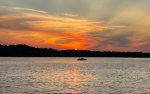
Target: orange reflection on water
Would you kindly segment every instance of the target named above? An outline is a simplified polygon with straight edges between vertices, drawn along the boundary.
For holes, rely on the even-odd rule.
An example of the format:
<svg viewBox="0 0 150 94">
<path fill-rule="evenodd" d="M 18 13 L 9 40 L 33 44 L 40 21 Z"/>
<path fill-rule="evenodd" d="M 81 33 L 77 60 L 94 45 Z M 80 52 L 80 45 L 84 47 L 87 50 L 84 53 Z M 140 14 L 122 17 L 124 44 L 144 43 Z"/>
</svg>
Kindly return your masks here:
<svg viewBox="0 0 150 94">
<path fill-rule="evenodd" d="M 80 92 L 84 89 L 83 88 L 81 85 L 81 79 L 82 81 L 80 73 L 79 74 L 78 70 L 73 70 L 75 71 L 66 71 L 65 76 L 66 74 L 66 78 L 64 79 L 64 83 L 65 81 L 68 86 L 65 88 L 63 89 L 67 92 L 64 93 L 82 93 Z"/>
<path fill-rule="evenodd" d="M 48 93 L 82 93 L 84 89 L 85 88 L 81 85 L 84 79 L 84 81 L 87 80 L 82 78 L 84 78 L 80 71 L 78 69 L 76 65 L 72 64 L 66 67 L 65 65 L 66 68 L 60 69 L 62 68 L 58 69 L 50 69 L 45 71 L 37 72 L 33 74 L 32 75 L 34 79 L 35 77 L 35 81 L 33 81 L 37 84 L 36 86 L 40 87 L 42 91 L 43 90 L 49 90 Z M 58 64 L 57 67 L 59 66 Z M 60 66 L 61 68 L 61 65 Z"/>
</svg>

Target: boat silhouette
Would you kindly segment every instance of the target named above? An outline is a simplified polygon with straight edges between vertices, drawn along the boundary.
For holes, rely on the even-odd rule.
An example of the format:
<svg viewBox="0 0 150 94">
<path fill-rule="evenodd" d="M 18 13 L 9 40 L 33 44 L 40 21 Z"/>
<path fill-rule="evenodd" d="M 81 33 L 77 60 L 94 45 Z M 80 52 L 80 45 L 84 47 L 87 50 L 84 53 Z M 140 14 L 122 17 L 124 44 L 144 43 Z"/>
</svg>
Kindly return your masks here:
<svg viewBox="0 0 150 94">
<path fill-rule="evenodd" d="M 84 58 L 79 58 L 76 60 L 80 61 L 84 61 L 88 59 Z"/>
</svg>

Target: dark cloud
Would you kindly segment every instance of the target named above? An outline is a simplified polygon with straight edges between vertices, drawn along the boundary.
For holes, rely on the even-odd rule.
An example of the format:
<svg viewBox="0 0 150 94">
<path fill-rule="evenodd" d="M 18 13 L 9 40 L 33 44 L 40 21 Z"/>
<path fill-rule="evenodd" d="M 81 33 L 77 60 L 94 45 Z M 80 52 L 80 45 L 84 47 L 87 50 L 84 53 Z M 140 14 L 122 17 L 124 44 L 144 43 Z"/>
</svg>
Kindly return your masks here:
<svg viewBox="0 0 150 94">
<path fill-rule="evenodd" d="M 133 36 L 129 34 L 120 34 L 122 35 L 118 35 L 110 38 L 108 39 L 115 42 L 117 42 L 117 45 L 114 46 L 123 47 L 127 47 L 129 43 L 130 45 L 131 41 L 127 38 L 130 36 Z"/>
<path fill-rule="evenodd" d="M 24 22 L 31 21 L 38 21 L 42 20 L 42 21 L 46 19 L 35 18 L 33 17 L 30 18 L 29 16 L 28 18 L 24 16 L 25 15 L 21 12 L 15 11 L 12 7 L 12 11 L 10 11 L 10 8 L 5 8 L 7 9 L 0 9 L 0 29 L 4 29 L 17 30 L 27 30 L 31 29 L 30 25 Z"/>
<path fill-rule="evenodd" d="M 0 21 L 0 29 L 4 29 L 17 30 L 26 30 L 30 29 L 30 26 L 27 24 L 21 22 L 25 22 L 21 20 L 23 19 L 18 20 L 20 19 L 17 20 L 13 20 L 5 21 Z"/>
<path fill-rule="evenodd" d="M 133 33 L 129 33 L 123 32 L 125 33 L 119 33 L 122 31 L 114 30 L 104 30 L 106 31 L 98 32 L 89 32 L 89 34 L 94 38 L 92 39 L 96 38 L 98 40 L 94 40 L 97 41 L 97 44 L 93 47 L 89 49 L 95 49 L 107 46 L 107 45 L 111 45 L 115 47 L 120 47 L 125 48 L 130 46 L 128 45 L 132 43 L 131 40 L 130 41 L 128 37 L 133 35 Z M 100 40 L 103 39 L 105 40 Z"/>
<path fill-rule="evenodd" d="M 55 43 L 67 44 L 65 43 L 70 43 L 74 41 L 78 41 L 74 39 L 59 39 L 55 41 L 57 42 Z"/>
<path fill-rule="evenodd" d="M 150 42 L 148 43 L 147 43 L 139 47 L 136 48 L 140 51 L 148 52 L 150 49 Z"/>
</svg>

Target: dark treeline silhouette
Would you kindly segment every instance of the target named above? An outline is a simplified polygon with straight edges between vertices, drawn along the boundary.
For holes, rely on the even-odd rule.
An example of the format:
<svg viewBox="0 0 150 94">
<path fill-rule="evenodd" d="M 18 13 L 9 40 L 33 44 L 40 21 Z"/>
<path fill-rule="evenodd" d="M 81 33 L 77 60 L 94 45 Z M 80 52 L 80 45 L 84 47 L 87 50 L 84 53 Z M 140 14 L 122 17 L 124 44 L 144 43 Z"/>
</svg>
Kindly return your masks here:
<svg viewBox="0 0 150 94">
<path fill-rule="evenodd" d="M 58 55 L 58 51 L 50 48 L 38 48 L 32 47 L 25 45 L 20 44 L 18 45 L 0 45 L 0 56 L 15 57 L 43 57 L 41 56 L 46 57 L 48 57 L 53 55 L 56 56 Z"/>
<path fill-rule="evenodd" d="M 0 45 L 0 56 L 3 57 L 145 57 L 150 58 L 150 53 L 134 52 L 119 52 L 103 51 L 96 51 L 80 50 L 64 50 L 60 51 L 50 48 L 39 48 L 31 47 L 27 45 L 24 45 L 20 44 L 18 45 Z"/>
</svg>

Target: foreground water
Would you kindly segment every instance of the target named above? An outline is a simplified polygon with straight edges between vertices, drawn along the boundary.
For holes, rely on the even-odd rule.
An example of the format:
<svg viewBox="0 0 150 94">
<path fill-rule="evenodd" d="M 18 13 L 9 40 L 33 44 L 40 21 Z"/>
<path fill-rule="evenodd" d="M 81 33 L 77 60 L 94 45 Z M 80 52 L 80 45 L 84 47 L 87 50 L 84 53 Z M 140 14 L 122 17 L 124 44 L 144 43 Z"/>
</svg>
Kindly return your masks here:
<svg viewBox="0 0 150 94">
<path fill-rule="evenodd" d="M 65 93 L 92 94 L 150 94 L 150 59 L 148 58 L 86 58 L 89 60 L 85 61 L 79 61 L 75 60 L 78 58 L 62 58 L 58 57 L 52 58 L 16 58 L 4 57 L 0 57 L 0 94 L 42 94 Z"/>
</svg>

